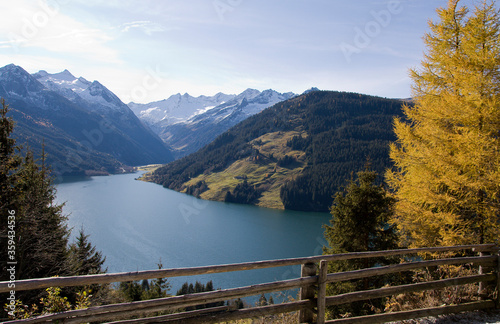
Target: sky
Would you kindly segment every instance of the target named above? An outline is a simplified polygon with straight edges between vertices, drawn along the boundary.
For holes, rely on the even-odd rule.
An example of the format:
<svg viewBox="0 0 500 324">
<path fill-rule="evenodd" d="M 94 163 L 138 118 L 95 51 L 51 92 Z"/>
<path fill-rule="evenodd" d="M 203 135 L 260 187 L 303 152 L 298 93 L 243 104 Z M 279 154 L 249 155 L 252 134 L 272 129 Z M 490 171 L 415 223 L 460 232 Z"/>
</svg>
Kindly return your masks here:
<svg viewBox="0 0 500 324">
<path fill-rule="evenodd" d="M 324 90 L 348 91 L 393 98 L 406 98 L 411 96 L 411 81 L 407 70 L 419 66 L 425 49 L 422 37 L 428 30 L 428 19 L 437 19 L 436 8 L 446 6 L 446 0 L 159 0 L 0 0 L 2 19 L 0 23 L 0 67 L 13 63 L 32 73 L 42 70 L 55 73 L 68 69 L 74 76 L 99 81 L 126 103 L 131 101 L 143 103 L 164 99 L 176 93 L 188 93 L 193 96 L 212 95 L 217 93 L 238 94 L 248 88 L 300 93 L 312 87 Z M 474 0 L 465 0 L 463 4 L 470 4 Z"/>
</svg>

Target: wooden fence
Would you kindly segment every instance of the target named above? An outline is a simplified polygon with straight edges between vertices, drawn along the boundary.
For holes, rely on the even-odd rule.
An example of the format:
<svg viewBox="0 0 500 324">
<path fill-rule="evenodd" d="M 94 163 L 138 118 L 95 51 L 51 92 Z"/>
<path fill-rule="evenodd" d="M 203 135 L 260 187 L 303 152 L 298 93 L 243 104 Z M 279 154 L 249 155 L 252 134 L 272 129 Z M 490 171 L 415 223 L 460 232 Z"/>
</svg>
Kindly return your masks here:
<svg viewBox="0 0 500 324">
<path fill-rule="evenodd" d="M 141 301 L 92 307 L 85 309 L 69 311 L 22 320 L 7 321 L 3 323 L 38 323 L 59 321 L 65 323 L 101 322 L 115 321 L 111 323 L 213 323 L 299 311 L 299 319 L 301 323 L 381 323 L 393 321 L 499 307 L 500 273 L 500 258 L 499 249 L 492 244 L 462 246 L 425 248 L 325 255 L 309 257 L 179 269 L 165 269 L 124 273 L 90 275 L 86 276 L 46 278 L 15 281 L 16 291 L 40 289 L 52 287 L 80 286 L 149 279 L 187 276 L 298 265 L 302 265 L 301 278 L 260 284 L 250 286 Z M 479 295 L 487 282 L 496 289 L 496 300 L 484 298 L 475 302 L 415 310 L 325 321 L 325 310 L 327 306 L 337 305 L 412 292 L 441 289 L 448 287 L 473 283 L 479 283 Z M 473 275 L 405 285 L 393 286 L 332 296 L 326 296 L 326 287 L 328 283 L 365 278 L 442 265 L 463 265 L 466 264 L 479 265 L 478 273 Z M 292 289 L 301 288 L 297 300 L 279 304 L 240 309 L 224 306 L 188 311 L 153 317 L 145 317 L 149 314 L 165 311 L 176 311 L 186 307 Z M 328 262 L 332 261 L 413 255 L 413 261 L 407 259 L 402 263 L 338 273 L 327 273 Z M 423 261 L 414 257 L 420 253 L 441 253 L 469 250 L 468 254 L 477 256 L 439 258 Z M 10 292 L 9 282 L 0 282 L 0 293 Z"/>
</svg>

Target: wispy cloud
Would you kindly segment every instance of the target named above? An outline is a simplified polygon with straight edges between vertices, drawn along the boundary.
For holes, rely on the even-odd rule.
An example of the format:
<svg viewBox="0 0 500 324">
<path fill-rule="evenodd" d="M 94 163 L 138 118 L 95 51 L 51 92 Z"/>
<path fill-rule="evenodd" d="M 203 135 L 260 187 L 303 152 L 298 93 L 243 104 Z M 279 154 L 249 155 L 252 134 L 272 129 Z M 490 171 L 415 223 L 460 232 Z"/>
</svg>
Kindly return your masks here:
<svg viewBox="0 0 500 324">
<path fill-rule="evenodd" d="M 23 51 L 38 49 L 43 50 L 47 53 L 64 53 L 81 57 L 103 60 L 109 62 L 119 62 L 119 53 L 108 44 L 114 39 L 104 30 L 86 24 L 74 18 L 64 14 L 62 5 L 54 6 L 45 1 L 37 1 L 17 0 L 14 5 L 9 5 L 4 2 L 0 5 L 0 11 L 9 13 L 4 15 L 8 17 L 0 25 L 0 47 L 6 48 L 10 46 L 16 54 L 23 54 Z"/>
<path fill-rule="evenodd" d="M 172 28 L 167 28 L 157 23 L 149 21 L 135 21 L 131 22 L 125 23 L 119 27 L 121 32 L 128 32 L 134 29 L 137 29 L 145 33 L 146 35 L 151 36 L 153 33 L 164 32 L 177 29 L 179 28 L 170 27 Z"/>
</svg>

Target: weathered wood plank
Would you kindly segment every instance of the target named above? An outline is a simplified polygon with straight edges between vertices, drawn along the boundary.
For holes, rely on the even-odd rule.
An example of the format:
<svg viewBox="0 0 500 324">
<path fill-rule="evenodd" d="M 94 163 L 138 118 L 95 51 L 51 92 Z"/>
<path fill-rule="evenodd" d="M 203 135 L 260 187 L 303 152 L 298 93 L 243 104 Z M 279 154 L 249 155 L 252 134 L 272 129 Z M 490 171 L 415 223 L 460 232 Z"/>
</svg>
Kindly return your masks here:
<svg viewBox="0 0 500 324">
<path fill-rule="evenodd" d="M 251 318 L 259 318 L 265 316 L 293 312 L 314 307 L 314 303 L 308 300 L 303 300 L 299 301 L 295 301 L 284 304 L 271 305 L 232 311 L 227 312 L 215 317 L 211 318 L 191 319 L 193 320 L 174 322 L 177 324 L 187 324 L 210 323 L 216 323 Z"/>
<path fill-rule="evenodd" d="M 497 297 L 496 301 L 496 305 L 497 309 L 500 309 L 500 250 L 498 251 L 497 252 L 497 267 L 496 271 L 497 275 L 497 282 L 496 290 L 497 294 L 496 297 Z"/>
<path fill-rule="evenodd" d="M 201 293 L 178 296 L 142 301 L 100 306 L 79 310 L 74 310 L 61 313 L 46 315 L 21 321 L 11 321 L 5 323 L 42 323 L 48 320 L 55 320 L 73 317 L 77 317 L 82 322 L 113 320 L 117 313 L 127 312 L 132 316 L 172 309 L 177 309 L 202 304 L 255 295 L 270 292 L 297 288 L 316 284 L 318 277 L 313 275 L 313 277 L 301 278 L 237 288 L 227 289 Z"/>
<path fill-rule="evenodd" d="M 358 317 L 357 317 L 327 321 L 326 324 L 335 324 L 339 323 L 346 324 L 369 324 L 384 323 L 394 321 L 398 321 L 419 318 L 423 317 L 443 315 L 476 310 L 490 309 L 495 307 L 495 302 L 490 300 L 488 301 L 482 301 L 467 303 L 459 305 L 444 306 L 408 311 L 393 313 L 380 314 Z"/>
<path fill-rule="evenodd" d="M 317 267 L 315 263 L 302 264 L 301 275 L 302 278 L 312 277 L 317 278 Z M 307 286 L 302 286 L 300 293 L 300 300 L 309 300 L 313 301 L 315 296 L 315 287 L 311 285 Z M 312 323 L 314 319 L 313 307 L 307 308 L 301 310 L 299 315 L 299 319 L 300 323 Z"/>
<path fill-rule="evenodd" d="M 429 248 L 349 253 L 326 256 L 263 261 L 235 264 L 179 269 L 166 269 L 116 274 L 107 274 L 73 277 L 48 278 L 16 281 L 16 290 L 28 290 L 45 288 L 53 286 L 73 286 L 145 279 L 152 279 L 160 277 L 171 277 L 248 270 L 300 264 L 340 260 L 359 259 L 384 256 L 404 255 L 418 253 L 429 253 L 470 249 L 477 251 L 491 251 L 498 252 L 493 244 Z M 37 323 L 71 317 L 64 322 L 75 323 L 115 319 L 126 311 L 128 316 L 133 316 L 165 310 L 183 308 L 189 306 L 276 291 L 304 287 L 310 288 L 319 282 L 319 276 L 314 275 L 310 277 L 211 292 L 129 303 L 110 305 L 43 316 L 36 318 L 19 321 L 11 321 L 5 323 Z M 445 259 L 415 262 L 325 275 L 328 282 L 356 279 L 438 265 L 468 263 L 499 266 L 498 255 L 486 257 L 474 257 Z M 319 309 L 324 308 L 321 304 L 324 299 L 313 302 L 314 296 L 308 294 L 307 300 L 301 300 L 299 310 L 312 310 L 316 304 Z M 290 309 L 296 310 L 299 304 L 283 307 L 288 304 L 276 305 L 265 310 Z M 11 290 L 5 288 L 10 282 L 0 282 L 0 293 Z M 360 298 L 367 292 L 357 292 L 358 296 L 352 295 L 348 298 Z M 240 310 L 230 316 L 240 316 L 248 311 Z M 425 283 L 421 283 L 429 288 L 436 289 Z M 334 302 L 334 297 L 330 297 L 327 301 Z M 396 287 L 383 288 L 385 289 L 400 289 Z M 371 291 L 373 295 L 382 293 Z M 312 320 L 310 311 L 308 321 Z M 253 315 L 254 309 L 248 313 Z M 198 317 L 196 323 L 201 322 Z M 497 279 L 498 287 L 500 279 Z M 413 289 L 418 289 L 416 285 Z"/>
<path fill-rule="evenodd" d="M 332 261 L 356 259 L 423 253 L 432 253 L 450 251 L 468 250 L 483 251 L 492 251 L 496 248 L 494 244 L 483 244 L 479 245 L 470 245 L 446 247 L 419 248 L 413 249 L 402 249 L 382 251 L 359 252 L 320 256 L 275 260 L 260 261 L 254 262 L 186 268 L 172 269 L 164 269 L 122 273 L 89 275 L 85 276 L 62 277 L 46 278 L 22 280 L 16 281 L 16 291 L 42 289 L 53 287 L 80 286 L 95 284 L 104 284 L 117 282 L 161 278 L 188 276 L 227 272 L 259 269 L 275 267 L 298 265 L 308 263 L 316 263 L 322 260 Z M 12 289 L 8 287 L 9 281 L 0 282 L 0 293 L 8 292 Z"/>
<path fill-rule="evenodd" d="M 197 310 L 171 314 L 152 317 L 143 318 L 117 321 L 106 323 L 109 324 L 115 324 L 119 323 L 124 324 L 147 323 L 155 323 L 172 321 L 181 320 L 186 320 L 192 318 L 198 318 L 201 316 L 207 316 L 208 314 L 215 315 L 220 315 L 221 313 L 229 311 L 233 309 L 231 306 L 219 306 L 221 307 L 216 307 Z"/>
<path fill-rule="evenodd" d="M 323 260 L 320 262 L 320 266 L 318 280 L 318 285 L 317 308 L 317 315 L 316 324 L 325 324 L 326 302 L 326 289 L 328 265 L 328 261 Z"/>
<path fill-rule="evenodd" d="M 496 256 L 484 256 L 482 257 L 467 257 L 444 259 L 425 261 L 418 261 L 386 266 L 356 270 L 345 272 L 328 274 L 327 278 L 327 282 L 335 282 L 348 280 L 365 278 L 374 276 L 400 272 L 410 270 L 426 267 L 445 265 L 460 264 L 472 263 L 479 264 L 492 264 L 496 261 Z"/>
<path fill-rule="evenodd" d="M 216 323 L 235 320 L 260 317 L 297 311 L 306 308 L 313 307 L 313 303 L 310 301 L 295 301 L 284 304 L 271 305 L 237 310 L 231 310 L 216 314 L 200 314 L 200 317 L 182 317 L 180 313 L 178 318 L 168 318 L 169 315 L 157 317 L 150 319 L 149 318 L 125 321 L 118 321 L 109 323 L 107 324 L 130 323 L 149 323 L 143 320 L 148 320 L 153 323 L 175 323 L 186 324 L 209 323 Z"/>
<path fill-rule="evenodd" d="M 488 274 L 476 275 L 471 276 L 447 279 L 418 283 L 375 289 L 348 293 L 332 296 L 326 298 L 326 305 L 331 306 L 344 304 L 358 301 L 378 298 L 405 293 L 408 293 L 428 290 L 441 289 L 448 287 L 480 282 L 495 281 L 496 279 L 496 275 L 492 273 Z"/>
</svg>

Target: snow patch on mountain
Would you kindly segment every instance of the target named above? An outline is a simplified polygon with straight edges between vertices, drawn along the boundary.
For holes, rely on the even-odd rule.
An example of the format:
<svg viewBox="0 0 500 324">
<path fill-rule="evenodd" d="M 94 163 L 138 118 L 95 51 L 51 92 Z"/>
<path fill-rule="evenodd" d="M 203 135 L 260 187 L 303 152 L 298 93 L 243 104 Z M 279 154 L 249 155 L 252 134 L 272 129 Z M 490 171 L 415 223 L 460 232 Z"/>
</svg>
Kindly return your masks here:
<svg viewBox="0 0 500 324">
<path fill-rule="evenodd" d="M 54 74 L 50 74 L 43 70 L 33 74 L 35 78 L 49 89 L 58 93 L 73 102 L 81 105 L 92 111 L 98 111 L 107 114 L 114 110 L 122 113 L 126 113 L 128 108 L 120 99 L 103 85 L 97 81 L 91 82 L 82 77 L 77 78 L 67 70 Z"/>
<path fill-rule="evenodd" d="M 262 92 L 254 89 L 248 89 L 243 92 L 231 100 L 209 110 L 194 116 L 186 120 L 185 124 L 209 123 L 218 124 L 227 121 L 231 124 L 235 124 L 251 116 L 256 114 L 269 107 L 279 102 L 290 99 L 296 95 L 290 92 L 283 94 L 270 89 Z"/>
<path fill-rule="evenodd" d="M 214 100 L 218 105 L 209 105 L 207 101 L 197 106 L 179 105 L 174 107 L 178 109 L 167 110 L 166 106 L 160 107 L 168 100 L 179 99 L 179 95 L 175 95 L 164 101 L 150 104 L 142 107 L 135 105 L 128 104 L 143 121 L 149 125 L 168 145 L 176 150 L 176 156 L 181 157 L 197 150 L 212 141 L 219 135 L 238 123 L 277 103 L 295 97 L 295 93 L 280 93 L 270 89 L 263 91 L 248 89 L 237 95 L 229 95 L 217 94 L 219 100 Z M 193 97 L 188 98 L 185 94 L 183 97 L 194 102 Z M 185 109 L 181 114 L 180 109 Z"/>
<path fill-rule="evenodd" d="M 166 125 L 185 121 L 193 116 L 198 115 L 215 107 L 235 97 L 235 95 L 230 95 L 219 93 L 213 96 L 205 96 L 193 97 L 186 93 L 182 95 L 179 93 L 171 96 L 167 99 L 146 104 L 129 103 L 128 105 L 133 112 L 143 121 L 150 125 L 156 124 L 160 122 Z"/>
</svg>

